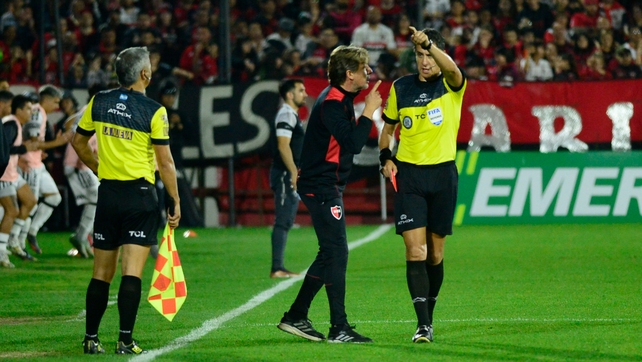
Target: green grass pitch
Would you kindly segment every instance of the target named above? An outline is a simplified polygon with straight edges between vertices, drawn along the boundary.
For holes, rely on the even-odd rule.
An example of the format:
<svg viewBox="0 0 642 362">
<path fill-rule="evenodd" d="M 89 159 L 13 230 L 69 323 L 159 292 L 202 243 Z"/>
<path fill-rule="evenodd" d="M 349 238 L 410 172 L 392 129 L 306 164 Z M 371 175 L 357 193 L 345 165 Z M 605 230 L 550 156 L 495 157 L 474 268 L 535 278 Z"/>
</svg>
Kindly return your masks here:
<svg viewBox="0 0 642 362">
<path fill-rule="evenodd" d="M 347 311 L 350 322 L 357 325 L 357 331 L 374 339 L 372 345 L 336 345 L 310 342 L 279 331 L 276 325 L 295 297 L 301 282 L 296 283 L 252 309 L 231 319 L 193 342 L 157 357 L 158 361 L 542 361 L 642 361 L 642 253 L 639 224 L 620 225 L 459 226 L 447 241 L 445 257 L 445 280 L 435 312 L 435 340 L 432 344 L 414 345 L 410 341 L 415 328 L 415 317 L 406 284 L 403 240 L 391 229 L 381 237 L 351 251 L 347 276 Z M 84 329 L 83 311 L 86 288 L 91 276 L 92 260 L 67 257 L 68 235 L 41 233 L 39 241 L 45 253 L 36 264 L 13 259 L 16 269 L 0 269 L 0 360 L 86 361 L 81 345 Z M 259 293 L 275 286 L 281 281 L 269 279 L 270 255 L 270 230 L 266 228 L 198 229 L 198 237 L 184 238 L 177 231 L 177 243 L 187 282 L 188 298 L 182 309 L 171 324 L 146 302 L 154 261 L 150 257 L 143 279 L 143 293 L 134 336 L 145 349 L 159 349 L 200 327 L 205 321 L 214 319 L 243 305 Z M 311 228 L 292 229 L 286 251 L 286 266 L 295 271 L 305 270 L 317 251 L 316 236 Z M 130 360 L 125 356 L 115 356 L 113 352 L 118 333 L 118 316 L 116 300 L 120 278 L 118 273 L 110 291 L 110 303 L 100 329 L 100 337 L 108 352 L 96 360 Z M 322 333 L 328 333 L 329 310 L 326 295 L 322 289 L 313 304 L 309 318 Z M 360 239 L 374 231 L 378 226 L 348 227 L 349 242 Z"/>
</svg>

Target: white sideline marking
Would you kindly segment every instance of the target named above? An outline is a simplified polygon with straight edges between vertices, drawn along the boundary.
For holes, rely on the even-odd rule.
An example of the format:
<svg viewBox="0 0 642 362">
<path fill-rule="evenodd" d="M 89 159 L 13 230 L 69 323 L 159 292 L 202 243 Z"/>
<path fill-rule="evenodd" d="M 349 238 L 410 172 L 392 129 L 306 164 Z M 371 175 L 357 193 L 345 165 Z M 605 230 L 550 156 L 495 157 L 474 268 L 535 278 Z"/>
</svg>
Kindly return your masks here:
<svg viewBox="0 0 642 362">
<path fill-rule="evenodd" d="M 168 345 L 154 350 L 149 350 L 147 354 L 135 356 L 130 361 L 142 362 L 143 361 L 151 361 L 156 357 L 180 348 L 203 337 L 212 331 L 218 329 L 225 323 L 247 312 L 273 297 L 280 292 L 287 289 L 297 282 L 303 279 L 307 270 L 302 271 L 300 276 L 286 279 L 273 287 L 260 293 L 241 306 L 226 313 L 218 317 L 205 321 L 200 327 L 193 330 L 187 335 L 177 338 Z M 394 226 L 390 224 L 381 225 L 381 226 L 365 237 L 357 240 L 348 244 L 349 251 L 376 239 L 377 239 Z"/>
<path fill-rule="evenodd" d="M 468 323 L 472 322 L 483 323 L 499 323 L 516 322 L 551 323 L 574 322 L 592 323 L 607 322 L 637 322 L 642 320 L 638 319 L 615 318 L 611 319 L 572 318 L 548 319 L 526 318 L 472 318 L 470 319 L 460 319 L 434 320 L 438 323 Z M 358 320 L 350 322 L 356 324 L 399 324 L 412 323 L 416 324 L 418 320 L 367 320 L 361 321 Z M 252 324 L 242 324 L 236 325 L 233 327 L 258 327 L 273 326 L 275 323 L 254 323 Z M 322 324 L 330 325 L 326 322 L 319 322 L 315 324 L 324 325 Z"/>
</svg>

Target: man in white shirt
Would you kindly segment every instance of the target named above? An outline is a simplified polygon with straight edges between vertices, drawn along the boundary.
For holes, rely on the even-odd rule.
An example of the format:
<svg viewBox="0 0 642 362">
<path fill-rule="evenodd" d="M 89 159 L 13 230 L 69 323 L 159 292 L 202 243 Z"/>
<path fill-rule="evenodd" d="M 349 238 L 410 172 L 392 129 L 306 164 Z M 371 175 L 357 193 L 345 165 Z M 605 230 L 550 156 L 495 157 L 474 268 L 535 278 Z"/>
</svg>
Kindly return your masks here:
<svg viewBox="0 0 642 362">
<path fill-rule="evenodd" d="M 546 50 L 542 42 L 538 43 L 531 43 L 527 45 L 526 49 L 528 52 L 528 56 L 520 61 L 520 67 L 525 76 L 525 81 L 549 81 L 553 79 L 553 73 L 551 65 L 545 58 Z"/>
<path fill-rule="evenodd" d="M 356 28 L 352 36 L 352 45 L 365 48 L 368 52 L 369 56 L 369 67 L 376 67 L 380 55 L 388 51 L 396 49 L 396 44 L 393 31 L 388 27 L 380 23 L 382 16 L 380 9 L 371 5 L 368 9 L 366 18 L 367 22 Z"/>
</svg>

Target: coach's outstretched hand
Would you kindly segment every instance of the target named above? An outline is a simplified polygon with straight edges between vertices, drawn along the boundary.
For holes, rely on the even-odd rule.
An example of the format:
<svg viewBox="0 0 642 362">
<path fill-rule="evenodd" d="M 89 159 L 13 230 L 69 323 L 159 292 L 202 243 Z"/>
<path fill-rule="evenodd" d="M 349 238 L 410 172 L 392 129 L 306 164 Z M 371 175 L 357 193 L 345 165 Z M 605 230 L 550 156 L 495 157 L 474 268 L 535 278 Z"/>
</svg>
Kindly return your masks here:
<svg viewBox="0 0 642 362">
<path fill-rule="evenodd" d="M 381 84 L 381 80 L 377 81 L 377 82 L 369 93 L 365 98 L 365 109 L 364 107 L 363 115 L 371 119 L 372 119 L 373 114 L 382 104 L 382 98 L 379 92 L 378 93 L 378 88 Z"/>
</svg>

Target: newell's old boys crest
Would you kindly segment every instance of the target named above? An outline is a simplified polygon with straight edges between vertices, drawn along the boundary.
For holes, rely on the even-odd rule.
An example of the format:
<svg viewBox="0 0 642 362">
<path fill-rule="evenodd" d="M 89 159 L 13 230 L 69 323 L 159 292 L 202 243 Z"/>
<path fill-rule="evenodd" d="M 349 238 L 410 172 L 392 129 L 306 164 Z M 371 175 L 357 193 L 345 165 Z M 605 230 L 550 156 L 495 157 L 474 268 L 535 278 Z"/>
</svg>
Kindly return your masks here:
<svg viewBox="0 0 642 362">
<path fill-rule="evenodd" d="M 331 206 L 331 210 L 332 216 L 338 220 L 340 220 L 342 216 L 342 207 L 337 205 L 332 207 Z"/>
</svg>

